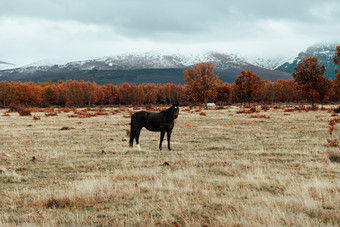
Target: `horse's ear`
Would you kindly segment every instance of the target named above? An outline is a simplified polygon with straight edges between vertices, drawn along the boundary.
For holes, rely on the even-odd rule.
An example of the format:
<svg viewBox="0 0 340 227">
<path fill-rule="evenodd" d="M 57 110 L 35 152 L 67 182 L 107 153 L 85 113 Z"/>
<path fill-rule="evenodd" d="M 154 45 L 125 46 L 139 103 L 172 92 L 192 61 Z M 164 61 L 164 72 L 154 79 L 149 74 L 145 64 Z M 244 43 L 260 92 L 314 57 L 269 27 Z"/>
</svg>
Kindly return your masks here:
<svg viewBox="0 0 340 227">
<path fill-rule="evenodd" d="M 179 104 L 178 102 L 174 102 L 173 105 L 173 106 L 177 106 L 178 108 Z"/>
</svg>

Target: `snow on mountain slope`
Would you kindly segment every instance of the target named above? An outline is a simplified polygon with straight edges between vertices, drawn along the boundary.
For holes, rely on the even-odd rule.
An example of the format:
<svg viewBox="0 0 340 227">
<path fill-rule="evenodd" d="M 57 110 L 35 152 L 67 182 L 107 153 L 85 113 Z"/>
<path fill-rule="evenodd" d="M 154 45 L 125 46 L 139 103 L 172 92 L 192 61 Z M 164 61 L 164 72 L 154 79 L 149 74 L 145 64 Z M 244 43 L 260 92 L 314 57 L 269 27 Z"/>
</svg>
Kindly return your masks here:
<svg viewBox="0 0 340 227">
<path fill-rule="evenodd" d="M 335 75 L 334 71 L 338 69 L 338 66 L 334 65 L 333 59 L 336 53 L 336 46 L 339 46 L 340 44 L 332 43 L 319 43 L 314 45 L 307 48 L 305 52 L 301 52 L 295 56 L 292 60 L 284 62 L 279 66 L 275 68 L 276 70 L 284 72 L 291 73 L 295 71 L 294 69 L 298 64 L 298 63 L 302 61 L 305 56 L 314 57 L 318 58 L 320 64 L 324 64 L 326 68 L 325 75 L 330 78 L 334 79 Z"/>
<path fill-rule="evenodd" d="M 164 54 L 152 52 L 146 52 L 148 53 L 134 54 L 126 54 L 107 57 L 83 61 L 79 61 L 64 63 L 62 59 L 47 59 L 35 62 L 25 66 L 16 68 L 11 70 L 21 73 L 26 73 L 31 74 L 37 71 L 57 71 L 80 70 L 123 70 L 146 69 L 164 69 L 173 68 L 175 69 L 188 67 L 201 62 L 213 62 L 216 66 L 224 68 L 242 66 L 249 64 L 235 55 L 213 52 L 209 52 L 198 54 Z M 1 71 L 0 75 L 2 75 Z"/>
<path fill-rule="evenodd" d="M 279 66 L 285 63 L 286 62 L 292 62 L 294 59 L 296 55 L 289 57 L 282 57 L 284 56 L 276 57 L 265 58 L 261 57 L 254 57 L 246 56 L 244 57 L 244 61 L 256 66 L 267 69 L 272 70 L 274 70 Z"/>
<path fill-rule="evenodd" d="M 210 52 L 201 54 L 191 54 L 187 55 L 179 54 L 163 54 L 151 52 L 146 53 L 138 54 L 127 54 L 114 56 L 92 60 L 85 61 L 79 62 L 73 62 L 66 65 L 71 66 L 79 67 L 83 69 L 115 69 L 120 70 L 143 69 L 152 69 L 175 68 L 182 68 L 190 66 L 202 62 L 214 62 L 235 63 L 246 64 L 242 60 L 233 55 L 223 54 L 214 52 Z"/>
</svg>

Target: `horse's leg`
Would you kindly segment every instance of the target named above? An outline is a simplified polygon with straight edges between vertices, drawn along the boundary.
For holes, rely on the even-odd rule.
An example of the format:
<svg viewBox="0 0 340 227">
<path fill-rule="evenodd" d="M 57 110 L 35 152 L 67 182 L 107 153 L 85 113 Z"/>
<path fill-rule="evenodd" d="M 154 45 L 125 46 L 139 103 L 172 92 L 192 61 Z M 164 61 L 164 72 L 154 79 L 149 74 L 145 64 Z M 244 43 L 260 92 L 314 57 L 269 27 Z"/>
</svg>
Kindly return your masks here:
<svg viewBox="0 0 340 227">
<path fill-rule="evenodd" d="M 162 143 L 164 138 L 165 132 L 166 131 L 161 131 L 160 140 L 159 149 L 162 150 Z"/>
<path fill-rule="evenodd" d="M 133 141 L 135 137 L 136 133 L 134 125 L 132 121 L 131 122 L 130 135 L 129 146 L 132 147 L 133 147 Z"/>
<path fill-rule="evenodd" d="M 136 129 L 136 135 L 135 133 L 136 142 L 138 150 L 142 151 L 141 150 L 141 148 L 139 143 L 139 139 L 141 128 L 140 129 Z"/>
<path fill-rule="evenodd" d="M 172 130 L 168 131 L 167 132 L 167 136 L 168 146 L 168 150 L 171 150 L 170 142 L 170 138 L 171 136 Z"/>
</svg>

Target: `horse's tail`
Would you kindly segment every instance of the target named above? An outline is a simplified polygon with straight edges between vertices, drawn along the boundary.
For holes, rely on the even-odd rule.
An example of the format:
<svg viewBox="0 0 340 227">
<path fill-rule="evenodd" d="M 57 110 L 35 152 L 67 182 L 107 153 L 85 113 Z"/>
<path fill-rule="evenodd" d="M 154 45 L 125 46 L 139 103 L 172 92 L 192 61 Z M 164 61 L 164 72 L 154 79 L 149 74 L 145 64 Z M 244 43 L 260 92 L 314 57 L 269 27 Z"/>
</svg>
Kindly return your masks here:
<svg viewBox="0 0 340 227">
<path fill-rule="evenodd" d="M 135 137 L 136 132 L 133 120 L 133 117 L 131 117 L 131 121 L 130 126 L 131 124 L 130 131 L 130 135 L 129 146 L 132 147 L 133 145 L 133 141 Z"/>
</svg>

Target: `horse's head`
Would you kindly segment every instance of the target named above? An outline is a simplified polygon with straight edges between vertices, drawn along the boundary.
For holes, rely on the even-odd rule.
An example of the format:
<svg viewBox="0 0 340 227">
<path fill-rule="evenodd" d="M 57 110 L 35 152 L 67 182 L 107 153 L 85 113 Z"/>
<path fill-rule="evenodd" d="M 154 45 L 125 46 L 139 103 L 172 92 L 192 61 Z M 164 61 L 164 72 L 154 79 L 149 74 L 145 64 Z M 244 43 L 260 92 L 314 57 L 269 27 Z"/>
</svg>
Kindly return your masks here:
<svg viewBox="0 0 340 227">
<path fill-rule="evenodd" d="M 179 112 L 179 106 L 178 101 L 177 103 L 173 103 L 173 106 L 171 108 L 171 114 L 175 120 L 178 116 Z"/>
</svg>

